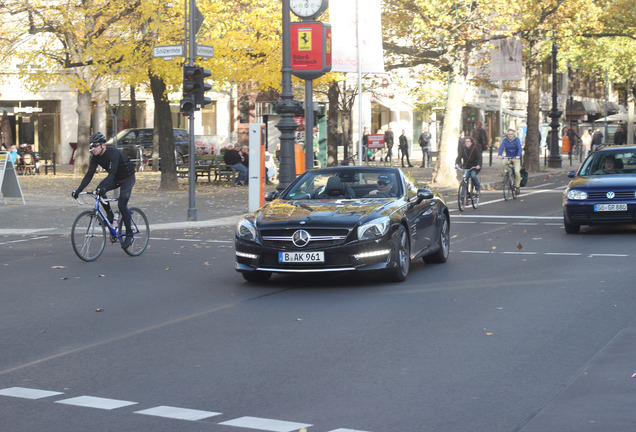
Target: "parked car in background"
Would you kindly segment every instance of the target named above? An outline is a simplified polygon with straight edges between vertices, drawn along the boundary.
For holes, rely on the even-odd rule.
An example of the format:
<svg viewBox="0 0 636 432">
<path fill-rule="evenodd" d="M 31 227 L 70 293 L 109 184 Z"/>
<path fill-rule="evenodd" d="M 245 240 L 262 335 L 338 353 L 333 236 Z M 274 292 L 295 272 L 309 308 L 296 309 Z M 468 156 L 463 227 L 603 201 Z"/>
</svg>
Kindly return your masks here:
<svg viewBox="0 0 636 432">
<path fill-rule="evenodd" d="M 564 225 L 566 233 L 577 234 L 582 225 L 601 225 L 636 224 L 636 146 L 621 145 L 601 147 L 587 158 L 576 173 L 571 171 L 568 176 L 573 178 L 564 192 L 563 201 Z"/>
<path fill-rule="evenodd" d="M 244 216 L 237 226 L 235 242 L 236 256 L 236 269 L 249 282 L 263 282 L 269 279 L 272 273 L 367 271 L 383 272 L 389 280 L 398 282 L 406 280 L 412 259 L 422 258 L 425 262 L 444 263 L 448 260 L 450 244 L 450 225 L 449 210 L 440 194 L 427 188 L 421 188 L 410 174 L 397 168 L 377 167 L 342 166 L 307 171 L 280 193 L 276 191 L 268 195 L 265 206 Z"/>
<path fill-rule="evenodd" d="M 152 161 L 153 139 L 153 128 L 137 128 L 135 129 L 124 129 L 117 134 L 117 148 L 121 150 L 127 157 L 137 163 L 137 167 L 141 169 Z M 186 162 L 189 154 L 189 135 L 187 130 L 183 129 L 173 129 L 176 164 L 180 165 Z M 106 144 L 113 145 L 112 137 Z"/>
</svg>

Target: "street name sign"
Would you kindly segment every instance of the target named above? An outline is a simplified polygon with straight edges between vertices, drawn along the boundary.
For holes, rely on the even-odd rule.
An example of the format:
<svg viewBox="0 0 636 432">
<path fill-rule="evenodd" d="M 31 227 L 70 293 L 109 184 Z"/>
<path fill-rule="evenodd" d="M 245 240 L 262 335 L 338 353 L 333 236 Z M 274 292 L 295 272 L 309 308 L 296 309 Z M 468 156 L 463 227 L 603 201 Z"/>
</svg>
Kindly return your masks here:
<svg viewBox="0 0 636 432">
<path fill-rule="evenodd" d="M 158 58 L 163 58 L 168 61 L 174 57 L 184 56 L 184 49 L 183 45 L 173 45 L 169 46 L 158 46 L 153 48 L 153 57 Z"/>
</svg>

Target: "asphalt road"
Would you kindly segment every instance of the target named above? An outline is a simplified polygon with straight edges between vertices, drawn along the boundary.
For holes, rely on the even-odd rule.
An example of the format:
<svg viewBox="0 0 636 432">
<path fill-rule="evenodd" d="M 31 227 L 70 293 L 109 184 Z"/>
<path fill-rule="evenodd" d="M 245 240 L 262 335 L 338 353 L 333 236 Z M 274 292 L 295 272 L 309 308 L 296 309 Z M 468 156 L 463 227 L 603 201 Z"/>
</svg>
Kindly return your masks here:
<svg viewBox="0 0 636 432">
<path fill-rule="evenodd" d="M 233 269 L 232 227 L 153 231 L 150 248 L 138 258 L 127 257 L 117 246 L 109 246 L 96 263 L 83 263 L 73 255 L 68 236 L 55 234 L 7 235 L 0 237 L 3 281 L 0 290 L 0 429 L 10 431 L 287 431 L 346 432 L 469 431 L 473 432 L 618 431 L 634 430 L 635 314 L 636 298 L 633 294 L 634 228 L 593 229 L 569 236 L 562 229 L 560 200 L 566 176 L 533 181 L 516 200 L 504 202 L 499 191 L 484 191 L 480 208 L 452 212 L 451 258 L 446 264 L 430 265 L 415 261 L 405 283 L 387 284 L 370 275 L 320 276 L 274 276 L 269 284 L 247 284 Z"/>
</svg>

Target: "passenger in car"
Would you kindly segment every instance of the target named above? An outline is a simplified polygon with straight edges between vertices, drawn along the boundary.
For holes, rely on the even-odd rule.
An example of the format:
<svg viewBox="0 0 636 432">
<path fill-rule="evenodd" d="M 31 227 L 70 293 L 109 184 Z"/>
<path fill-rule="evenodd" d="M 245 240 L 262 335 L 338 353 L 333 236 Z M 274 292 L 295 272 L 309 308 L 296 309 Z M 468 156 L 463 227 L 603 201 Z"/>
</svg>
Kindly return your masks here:
<svg viewBox="0 0 636 432">
<path fill-rule="evenodd" d="M 594 173 L 595 175 L 610 174 L 621 174 L 624 172 L 618 168 L 622 167 L 622 161 L 618 160 L 618 162 L 613 155 L 609 155 L 604 162 L 604 167 L 598 170 Z"/>
</svg>

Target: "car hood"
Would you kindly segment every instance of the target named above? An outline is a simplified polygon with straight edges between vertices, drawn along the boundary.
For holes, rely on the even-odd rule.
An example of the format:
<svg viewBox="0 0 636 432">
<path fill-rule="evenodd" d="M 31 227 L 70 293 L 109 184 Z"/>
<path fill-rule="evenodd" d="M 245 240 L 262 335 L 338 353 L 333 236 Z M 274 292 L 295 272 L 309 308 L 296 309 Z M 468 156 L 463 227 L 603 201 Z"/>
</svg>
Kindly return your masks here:
<svg viewBox="0 0 636 432">
<path fill-rule="evenodd" d="M 272 228 L 279 225 L 287 226 L 295 221 L 308 227 L 314 227 L 327 226 L 331 228 L 351 228 L 363 220 L 369 220 L 382 215 L 389 215 L 397 205 L 396 199 L 360 199 L 356 200 L 345 199 L 336 201 L 307 200 L 289 201 L 276 200 L 247 216 L 254 219 L 258 228 Z"/>
<path fill-rule="evenodd" d="M 636 174 L 618 174 L 614 175 L 591 176 L 589 177 L 584 176 L 578 177 L 572 180 L 569 185 L 568 189 L 577 188 L 591 189 L 598 188 L 632 188 L 636 187 Z"/>
</svg>

